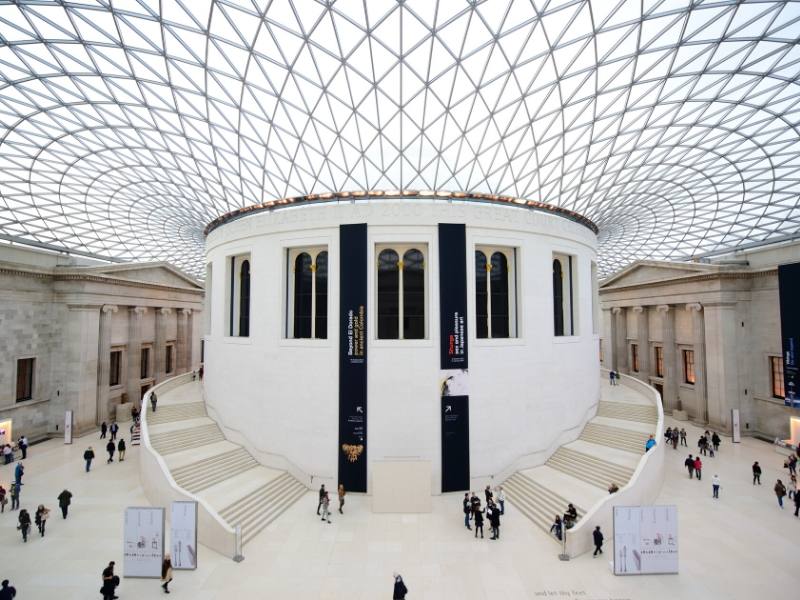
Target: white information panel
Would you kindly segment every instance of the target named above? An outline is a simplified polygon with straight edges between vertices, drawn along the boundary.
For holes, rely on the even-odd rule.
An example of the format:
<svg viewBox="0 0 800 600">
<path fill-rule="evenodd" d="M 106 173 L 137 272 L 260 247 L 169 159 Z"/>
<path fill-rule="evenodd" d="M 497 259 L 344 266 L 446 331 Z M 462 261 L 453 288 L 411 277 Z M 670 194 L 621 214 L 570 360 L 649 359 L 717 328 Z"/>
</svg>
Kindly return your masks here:
<svg viewBox="0 0 800 600">
<path fill-rule="evenodd" d="M 72 435 L 73 415 L 73 411 L 68 409 L 65 413 L 64 434 L 64 444 L 72 444 Z"/>
<path fill-rule="evenodd" d="M 144 507 L 128 507 L 125 511 L 124 540 L 124 555 L 123 572 L 125 577 L 145 577 L 160 578 L 162 563 L 164 556 L 164 542 L 165 514 L 164 508 Z"/>
<path fill-rule="evenodd" d="M 619 575 L 658 574 L 678 573 L 678 532 L 677 505 L 663 506 L 614 506 L 614 574 Z"/>
<path fill-rule="evenodd" d="M 198 512 L 197 501 L 174 501 L 171 505 L 170 533 L 171 561 L 174 569 L 197 569 L 197 532 Z"/>
<path fill-rule="evenodd" d="M 733 443 L 741 443 L 740 418 L 739 409 L 731 409 L 732 436 Z"/>
</svg>

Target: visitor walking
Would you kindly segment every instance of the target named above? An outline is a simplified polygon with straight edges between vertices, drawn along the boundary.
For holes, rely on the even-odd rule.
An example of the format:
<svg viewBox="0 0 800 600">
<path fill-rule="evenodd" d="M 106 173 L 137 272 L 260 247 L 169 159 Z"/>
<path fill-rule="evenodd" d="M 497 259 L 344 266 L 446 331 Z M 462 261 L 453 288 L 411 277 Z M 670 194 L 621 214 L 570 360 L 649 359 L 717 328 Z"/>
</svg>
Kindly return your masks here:
<svg viewBox="0 0 800 600">
<path fill-rule="evenodd" d="M 85 472 L 89 473 L 92 461 L 95 457 L 95 453 L 90 445 L 84 453 L 83 456 L 85 463 Z"/>
<path fill-rule="evenodd" d="M 554 533 L 554 534 L 560 542 L 562 539 L 562 533 L 563 525 L 562 520 L 560 516 L 556 515 L 553 523 L 550 529 L 550 533 Z"/>
<path fill-rule="evenodd" d="M 798 460 L 795 454 L 790 455 L 785 464 L 789 471 L 789 475 L 796 475 L 797 464 Z M 24 454 L 23 457 L 24 459 Z"/>
<path fill-rule="evenodd" d="M 9 489 L 9 495 L 11 499 L 11 511 L 19 509 L 19 499 L 20 489 L 15 483 L 11 483 Z"/>
<path fill-rule="evenodd" d="M 701 480 L 702 467 L 702 463 L 700 458 L 698 455 L 696 458 L 695 456 L 694 466 L 695 474 L 698 480 Z"/>
<path fill-rule="evenodd" d="M 800 494 L 796 493 L 795 492 L 794 499 L 794 503 L 795 507 L 794 516 L 797 517 L 799 516 L 800 508 Z"/>
<path fill-rule="evenodd" d="M 714 452 L 718 452 L 721 441 L 721 439 L 719 435 L 718 435 L 716 431 L 714 431 L 711 439 Z"/>
<path fill-rule="evenodd" d="M 330 518 L 330 514 L 329 509 L 330 503 L 329 494 L 326 492 L 323 498 L 322 503 L 322 516 L 321 520 L 326 521 L 330 524 L 331 523 Z"/>
<path fill-rule="evenodd" d="M 108 461 L 107 459 L 107 464 L 109 464 L 113 462 L 113 457 L 116 447 L 113 441 L 111 440 L 110 439 L 106 446 L 106 450 L 109 456 Z"/>
<path fill-rule="evenodd" d="M 780 479 L 778 479 L 774 487 L 774 491 L 778 500 L 778 503 L 781 509 L 783 509 L 783 499 L 786 495 L 786 488 Z"/>
<path fill-rule="evenodd" d="M 393 600 L 405 600 L 408 590 L 400 574 L 395 573 L 394 575 Z"/>
<path fill-rule="evenodd" d="M 656 445 L 656 442 L 653 435 L 650 435 L 645 445 L 645 452 L 647 452 L 651 449 Z"/>
<path fill-rule="evenodd" d="M 14 473 L 15 482 L 19 488 L 22 484 L 22 478 L 24 474 L 24 466 L 22 462 L 20 462 L 16 465 Z"/>
<path fill-rule="evenodd" d="M 318 492 L 319 498 L 317 510 L 317 516 L 321 515 L 320 514 L 320 509 L 322 506 L 324 498 L 326 494 L 326 492 L 324 484 L 322 484 Z"/>
<path fill-rule="evenodd" d="M 35 524 L 36 524 L 41 537 L 45 536 L 46 521 L 49 516 L 50 512 L 45 506 L 40 504 L 37 509 L 35 515 Z"/>
<path fill-rule="evenodd" d="M 63 519 L 66 519 L 68 514 L 68 510 L 71 503 L 72 493 L 65 488 L 57 497 L 60 509 L 61 509 Z"/>
<path fill-rule="evenodd" d="M 753 486 L 757 483 L 761 486 L 760 476 L 761 478 L 762 471 L 758 461 L 755 461 L 752 466 L 753 480 Z"/>
<path fill-rule="evenodd" d="M 343 514 L 343 507 L 345 503 L 345 497 L 346 493 L 345 490 L 344 485 L 340 483 L 337 492 L 338 492 L 339 506 L 338 510 L 340 514 Z"/>
<path fill-rule="evenodd" d="M 30 527 L 31 523 L 31 519 L 29 514 L 26 509 L 21 509 L 18 518 L 18 528 L 21 532 L 23 538 L 23 542 L 27 542 L 28 534 Z"/>
<path fill-rule="evenodd" d="M 165 593 L 170 593 L 168 587 L 169 583 L 173 580 L 173 572 L 170 554 L 165 554 L 162 564 L 161 575 L 162 587 Z"/>
<path fill-rule="evenodd" d="M 2 581 L 0 589 L 0 600 L 12 600 L 16 595 L 16 589 L 12 586 L 10 586 L 10 581 L 6 579 Z"/>
<path fill-rule="evenodd" d="M 699 437 L 698 442 L 698 447 L 700 454 L 707 455 L 707 440 L 704 435 Z"/>
<path fill-rule="evenodd" d="M 502 486 L 500 486 L 498 492 L 498 500 L 500 507 L 500 514 L 504 516 L 505 508 L 504 510 L 505 500 L 505 495 Z"/>
<path fill-rule="evenodd" d="M 119 577 L 114 574 L 115 561 L 111 561 L 102 573 L 102 586 L 100 591 L 103 595 L 103 600 L 112 600 L 116 598 L 115 590 L 119 583 L 120 582 Z"/>
<path fill-rule="evenodd" d="M 614 386 L 615 385 L 614 380 L 615 379 L 614 372 L 615 371 L 611 370 L 609 372 L 609 382 L 610 386 Z"/>
<path fill-rule="evenodd" d="M 120 438 L 118 442 L 117 448 L 118 452 L 118 458 L 120 462 L 124 461 L 125 454 L 126 450 L 126 444 L 124 440 L 125 439 Z"/>
<path fill-rule="evenodd" d="M 105 421 L 103 421 L 100 428 L 101 432 L 100 439 L 102 439 L 106 438 L 108 427 L 108 426 Z"/>
<path fill-rule="evenodd" d="M 720 479 L 716 473 L 712 478 L 712 498 L 719 499 Z"/>
<path fill-rule="evenodd" d="M 152 412 L 156 412 L 157 402 L 157 397 L 155 392 L 153 390 L 150 395 L 150 400 L 151 404 Z"/>
<path fill-rule="evenodd" d="M 7 495 L 7 490 L 0 483 L 0 513 L 4 513 L 5 506 L 8 502 Z"/>
<path fill-rule="evenodd" d="M 115 422 L 117 421 L 113 421 L 109 429 L 109 430 L 111 434 L 111 441 L 116 441 L 116 439 L 119 429 L 119 425 Z"/>
<path fill-rule="evenodd" d="M 689 454 L 687 459 L 685 460 L 684 464 L 687 469 L 689 474 L 689 478 L 692 479 L 694 474 L 694 466 L 695 462 L 692 454 Z"/>
<path fill-rule="evenodd" d="M 477 540 L 479 530 L 481 539 L 483 539 L 484 535 L 483 531 L 484 515 L 484 511 L 478 505 L 473 511 L 473 519 L 475 527 L 475 532 L 474 536 Z"/>
<path fill-rule="evenodd" d="M 28 441 L 26 436 L 22 435 L 18 441 L 18 446 L 22 454 L 21 459 L 23 460 L 27 458 Z"/>
<path fill-rule="evenodd" d="M 596 526 L 595 530 L 593 532 L 593 540 L 595 547 L 593 555 L 594 558 L 598 553 L 603 554 L 602 548 L 604 537 L 602 532 L 600 526 Z"/>
<path fill-rule="evenodd" d="M 686 428 L 681 428 L 680 433 L 680 438 L 681 446 L 684 446 L 688 447 L 687 440 L 687 433 L 685 429 Z"/>
</svg>

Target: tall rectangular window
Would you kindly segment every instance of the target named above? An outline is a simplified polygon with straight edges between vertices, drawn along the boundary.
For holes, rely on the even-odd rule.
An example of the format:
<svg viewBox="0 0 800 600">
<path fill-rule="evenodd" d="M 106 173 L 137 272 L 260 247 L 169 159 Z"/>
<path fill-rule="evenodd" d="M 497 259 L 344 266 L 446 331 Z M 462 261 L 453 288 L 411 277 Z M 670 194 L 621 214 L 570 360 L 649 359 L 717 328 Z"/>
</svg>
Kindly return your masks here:
<svg viewBox="0 0 800 600">
<path fill-rule="evenodd" d="M 16 402 L 20 402 L 33 399 L 33 394 L 34 378 L 35 358 L 26 358 L 17 360 L 16 396 Z"/>
<path fill-rule="evenodd" d="M 376 247 L 377 261 L 377 339 L 424 339 L 426 334 L 426 285 L 425 258 L 428 247 L 424 244 L 393 244 L 389 246 L 380 246 Z"/>
<path fill-rule="evenodd" d="M 638 344 L 631 344 L 631 360 L 632 370 L 635 372 L 639 372 L 640 366 L 639 368 L 639 363 Z"/>
<path fill-rule="evenodd" d="M 167 344 L 165 350 L 165 373 L 170 375 L 173 371 L 174 366 L 173 363 L 173 358 L 174 346 L 171 344 Z"/>
<path fill-rule="evenodd" d="M 554 336 L 570 336 L 577 335 L 577 319 L 574 309 L 577 292 L 577 260 L 575 256 L 556 253 L 552 254 L 552 285 Z"/>
<path fill-rule="evenodd" d="M 694 384 L 696 380 L 695 372 L 694 351 L 685 349 L 682 351 L 683 359 L 684 382 L 688 384 Z"/>
<path fill-rule="evenodd" d="M 655 364 L 655 376 L 664 378 L 664 366 L 663 347 L 659 346 L 654 346 Z"/>
<path fill-rule="evenodd" d="M 774 398 L 785 399 L 784 378 L 784 366 L 783 357 L 775 356 L 770 357 L 771 377 L 771 383 L 772 395 Z"/>
<path fill-rule="evenodd" d="M 287 266 L 286 299 L 287 310 L 286 321 L 286 337 L 298 339 L 308 338 L 327 339 L 328 295 L 328 252 L 326 247 L 306 247 L 287 250 Z"/>
<path fill-rule="evenodd" d="M 145 379 L 149 377 L 150 369 L 149 361 L 150 353 L 150 348 L 142 348 L 140 354 L 141 358 L 140 367 L 140 378 Z"/>
<path fill-rule="evenodd" d="M 227 257 L 227 277 L 228 287 L 226 298 L 227 332 L 230 337 L 249 337 L 251 299 L 250 298 L 251 288 L 251 260 L 248 254 Z"/>
<path fill-rule="evenodd" d="M 476 338 L 502 338 L 517 337 L 516 311 L 516 285 L 515 272 L 516 252 L 515 248 L 484 246 L 477 246 L 475 252 L 476 334 Z"/>
<path fill-rule="evenodd" d="M 109 368 L 109 387 L 120 385 L 121 351 L 117 350 L 110 353 Z"/>
</svg>

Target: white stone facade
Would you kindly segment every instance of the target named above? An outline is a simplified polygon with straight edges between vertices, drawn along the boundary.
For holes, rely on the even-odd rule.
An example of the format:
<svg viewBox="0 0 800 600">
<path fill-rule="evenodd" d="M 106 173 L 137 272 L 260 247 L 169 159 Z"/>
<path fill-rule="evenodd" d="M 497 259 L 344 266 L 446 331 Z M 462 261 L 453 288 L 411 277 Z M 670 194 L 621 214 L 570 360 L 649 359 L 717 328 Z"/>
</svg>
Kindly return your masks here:
<svg viewBox="0 0 800 600">
<path fill-rule="evenodd" d="M 166 345 L 173 346 L 171 376 L 199 366 L 203 291 L 201 284 L 164 263 L 144 264 L 107 264 L 10 246 L 0 246 L 0 423 L 10 422 L 12 435 L 15 439 L 24 434 L 33 439 L 62 432 L 65 410 L 74 410 L 74 430 L 77 434 L 114 418 L 116 406 L 124 401 L 139 402 L 142 388 L 166 379 Z M 30 400 L 18 401 L 17 371 L 19 359 L 34 358 L 33 388 Z M 117 385 L 110 385 L 110 353 L 121 351 Z M 149 348 L 149 368 L 145 377 L 141 377 L 141 347 Z"/>
<path fill-rule="evenodd" d="M 251 214 L 216 228 L 207 238 L 208 275 L 205 388 L 226 431 L 241 435 L 257 456 L 276 456 L 275 465 L 283 468 L 285 458 L 301 472 L 326 481 L 336 481 L 337 457 L 339 350 L 339 225 L 367 222 L 368 465 L 381 460 L 430 460 L 433 491 L 441 489 L 439 269 L 437 223 L 466 223 L 471 472 L 474 480 L 496 476 L 507 468 L 540 465 L 550 447 L 566 432 L 576 427 L 575 438 L 599 397 L 597 344 L 599 337 L 593 330 L 591 266 L 596 259 L 596 236 L 586 227 L 557 215 L 511 207 L 470 202 L 381 200 L 333 203 Z M 398 340 L 376 339 L 376 253 L 386 245 L 402 247 L 404 243 L 426 248 L 426 332 L 424 339 Z M 325 246 L 329 252 L 328 339 L 291 339 L 286 334 L 288 253 L 292 248 Z M 480 246 L 516 248 L 517 337 L 475 339 L 475 249 Z M 557 253 L 574 257 L 575 335 L 554 336 L 553 289 L 553 256 Z M 251 274 L 250 336 L 230 337 L 230 257 L 249 255 Z"/>
<path fill-rule="evenodd" d="M 739 409 L 742 434 L 785 438 L 789 432 L 789 417 L 797 412 L 785 406 L 783 399 L 773 396 L 770 358 L 781 357 L 782 349 L 777 265 L 800 261 L 800 243 L 790 243 L 743 251 L 706 262 L 675 263 L 671 262 L 639 261 L 603 282 L 599 291 L 602 311 L 601 349 L 602 365 L 629 374 L 653 385 L 662 392 L 665 412 L 685 411 L 692 421 L 729 434 L 731 429 L 730 409 Z M 683 350 L 693 351 L 695 383 L 686 383 Z M 656 348 L 662 348 L 663 370 L 659 375 L 656 363 Z M 633 370 L 633 345 L 637 346 L 639 372 Z"/>
</svg>

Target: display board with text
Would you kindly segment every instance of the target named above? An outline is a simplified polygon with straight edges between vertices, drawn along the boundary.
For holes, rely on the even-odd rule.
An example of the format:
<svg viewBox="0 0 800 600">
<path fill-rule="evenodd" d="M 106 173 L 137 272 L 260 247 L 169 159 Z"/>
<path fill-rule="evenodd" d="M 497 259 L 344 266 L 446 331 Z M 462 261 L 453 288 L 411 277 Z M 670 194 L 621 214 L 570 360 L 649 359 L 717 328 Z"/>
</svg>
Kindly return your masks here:
<svg viewBox="0 0 800 600">
<path fill-rule="evenodd" d="M 661 506 L 615 506 L 613 515 L 614 519 L 614 574 L 619 575 L 664 574 L 678 573 L 678 527 L 677 506 L 671 505 Z"/>
<path fill-rule="evenodd" d="M 173 569 L 191 570 L 197 568 L 197 539 L 198 505 L 196 501 L 175 501 L 171 503 L 170 538 L 171 558 Z"/>
<path fill-rule="evenodd" d="M 164 557 L 164 544 L 165 512 L 163 508 L 145 507 L 127 507 L 124 515 L 123 546 L 123 572 L 125 577 L 145 577 L 160 578 L 162 562 Z"/>
<path fill-rule="evenodd" d="M 784 392 L 785 404 L 794 408 L 800 408 L 800 309 L 800 262 L 778 266 L 780 315 L 783 355 Z"/>
</svg>

